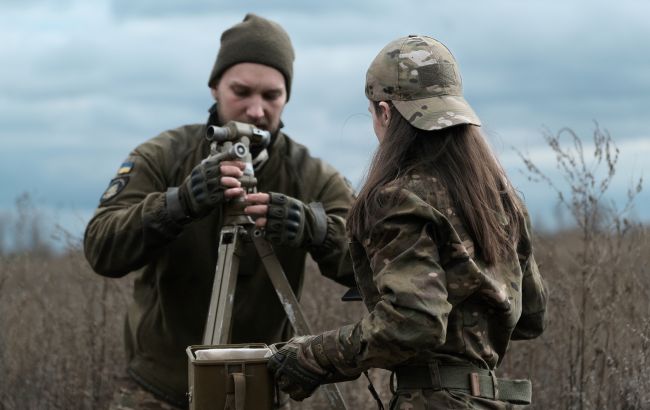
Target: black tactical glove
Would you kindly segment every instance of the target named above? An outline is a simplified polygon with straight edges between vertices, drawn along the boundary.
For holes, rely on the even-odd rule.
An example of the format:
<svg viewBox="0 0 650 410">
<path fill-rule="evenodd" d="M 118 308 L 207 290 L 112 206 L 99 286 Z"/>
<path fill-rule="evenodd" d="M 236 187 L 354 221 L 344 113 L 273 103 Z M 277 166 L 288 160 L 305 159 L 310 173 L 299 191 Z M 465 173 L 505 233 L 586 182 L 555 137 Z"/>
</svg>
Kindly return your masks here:
<svg viewBox="0 0 650 410">
<path fill-rule="evenodd" d="M 313 336 L 304 336 L 302 337 L 295 337 L 285 344 L 280 350 L 270 357 L 267 366 L 271 372 L 275 376 L 275 380 L 281 390 L 289 395 L 294 400 L 301 401 L 311 396 L 316 389 L 322 384 L 326 373 L 315 361 L 308 365 L 302 364 L 298 357 L 301 345 L 304 341 L 307 345 Z"/>
<path fill-rule="evenodd" d="M 281 347 L 279 351 L 269 358 L 268 368 L 274 375 L 279 388 L 294 400 L 301 401 L 311 396 L 320 385 L 330 383 L 353 380 L 357 378 L 360 374 L 346 375 L 341 373 L 334 367 L 324 351 L 323 344 L 323 337 L 333 336 L 334 332 L 328 332 L 323 335 L 313 336 L 303 336 L 295 337 Z"/>
<path fill-rule="evenodd" d="M 269 192 L 270 199 L 268 204 L 267 221 L 265 231 L 265 235 L 268 240 L 272 242 L 278 244 L 298 247 L 304 244 L 313 245 L 320 245 L 324 241 L 327 230 L 327 216 L 321 204 L 317 203 L 306 205 L 299 200 L 280 193 Z"/>
<path fill-rule="evenodd" d="M 209 157 L 200 162 L 185 179 L 177 189 L 171 187 L 167 192 L 167 207 L 172 218 L 180 222 L 187 222 L 193 219 L 204 217 L 218 205 L 224 201 L 224 190 L 226 189 L 221 183 L 221 174 L 220 169 L 221 159 L 212 157 Z"/>
</svg>

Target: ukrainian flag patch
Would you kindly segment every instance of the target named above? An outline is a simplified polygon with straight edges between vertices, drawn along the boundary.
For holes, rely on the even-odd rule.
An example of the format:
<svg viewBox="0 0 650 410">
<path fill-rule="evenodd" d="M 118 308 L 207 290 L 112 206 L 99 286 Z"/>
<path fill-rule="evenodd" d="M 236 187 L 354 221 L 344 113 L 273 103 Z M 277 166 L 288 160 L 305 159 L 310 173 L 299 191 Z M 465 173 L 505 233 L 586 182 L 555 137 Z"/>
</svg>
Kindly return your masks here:
<svg viewBox="0 0 650 410">
<path fill-rule="evenodd" d="M 128 161 L 122 163 L 118 170 L 118 175 L 124 175 L 129 173 L 133 170 L 134 164 L 134 162 Z"/>
</svg>

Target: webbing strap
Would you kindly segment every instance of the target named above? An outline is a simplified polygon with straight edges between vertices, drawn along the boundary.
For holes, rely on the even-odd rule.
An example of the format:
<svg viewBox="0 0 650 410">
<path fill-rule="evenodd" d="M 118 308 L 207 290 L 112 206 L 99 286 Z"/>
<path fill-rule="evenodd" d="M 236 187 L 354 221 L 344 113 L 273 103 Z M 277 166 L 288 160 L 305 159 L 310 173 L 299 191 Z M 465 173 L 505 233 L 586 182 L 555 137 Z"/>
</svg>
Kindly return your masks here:
<svg viewBox="0 0 650 410">
<path fill-rule="evenodd" d="M 245 373 L 231 373 L 230 376 L 232 381 L 231 382 L 233 387 L 232 390 L 227 392 L 224 406 L 224 410 L 245 410 L 246 386 Z"/>
<path fill-rule="evenodd" d="M 181 203 L 178 191 L 179 187 L 169 187 L 165 194 L 166 206 L 167 211 L 169 215 L 175 222 L 184 223 L 189 222 L 190 218 L 186 215 Z"/>
<path fill-rule="evenodd" d="M 381 399 L 372 382 L 368 373 L 368 371 L 364 371 L 363 373 L 367 379 L 369 383 L 367 387 L 372 396 L 375 400 L 377 402 L 378 408 L 380 410 L 385 410 L 385 408 Z"/>
<path fill-rule="evenodd" d="M 456 366 L 445 366 L 432 363 L 427 366 L 407 366 L 396 369 L 398 391 L 404 389 L 431 389 L 435 390 L 446 389 L 459 389 L 478 397 L 501 400 L 517 404 L 531 404 L 532 388 L 530 380 L 518 380 L 502 379 L 494 377 L 494 372 L 474 367 Z"/>
</svg>

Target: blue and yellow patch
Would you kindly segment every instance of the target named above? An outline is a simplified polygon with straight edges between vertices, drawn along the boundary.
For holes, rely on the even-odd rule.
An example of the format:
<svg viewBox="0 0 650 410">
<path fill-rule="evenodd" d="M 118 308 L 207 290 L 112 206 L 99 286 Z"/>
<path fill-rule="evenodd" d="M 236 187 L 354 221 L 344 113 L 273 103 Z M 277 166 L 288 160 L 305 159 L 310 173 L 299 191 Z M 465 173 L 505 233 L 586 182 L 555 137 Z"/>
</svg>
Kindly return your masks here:
<svg viewBox="0 0 650 410">
<path fill-rule="evenodd" d="M 129 178 L 128 176 L 124 176 L 115 178 L 110 182 L 108 187 L 100 199 L 100 203 L 103 203 L 113 198 L 123 190 L 126 186 L 128 184 Z"/>
<path fill-rule="evenodd" d="M 130 161 L 126 161 L 124 162 L 123 162 L 118 170 L 117 174 L 120 175 L 124 175 L 129 173 L 133 170 L 134 164 L 135 163 Z"/>
</svg>

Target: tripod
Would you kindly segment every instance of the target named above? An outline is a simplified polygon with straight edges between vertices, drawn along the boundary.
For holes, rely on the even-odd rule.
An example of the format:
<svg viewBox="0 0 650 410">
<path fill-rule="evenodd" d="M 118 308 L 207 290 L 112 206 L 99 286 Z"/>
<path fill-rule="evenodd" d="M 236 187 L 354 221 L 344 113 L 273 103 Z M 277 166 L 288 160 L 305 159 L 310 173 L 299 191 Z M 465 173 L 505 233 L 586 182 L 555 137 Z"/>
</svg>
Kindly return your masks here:
<svg viewBox="0 0 650 410">
<path fill-rule="evenodd" d="M 311 334 L 307 320 L 271 245 L 265 238 L 262 231 L 256 228 L 250 217 L 245 214 L 243 200 L 231 202 L 224 206 L 224 223 L 221 231 L 218 252 L 218 258 L 211 298 L 203 339 L 203 345 L 228 344 L 232 327 L 232 315 L 237 277 L 243 248 L 242 244 L 246 239 L 252 241 L 289 320 L 296 334 L 301 335 Z M 260 130 L 250 125 L 231 121 L 223 127 L 209 127 L 207 136 L 211 142 L 211 155 L 220 156 L 224 159 L 238 159 L 246 164 L 244 175 L 240 180 L 247 192 L 255 192 L 256 185 L 249 146 L 253 144 L 267 146 L 270 138 L 268 131 Z M 330 406 L 335 409 L 348 409 L 336 384 L 323 385 Z"/>
</svg>

